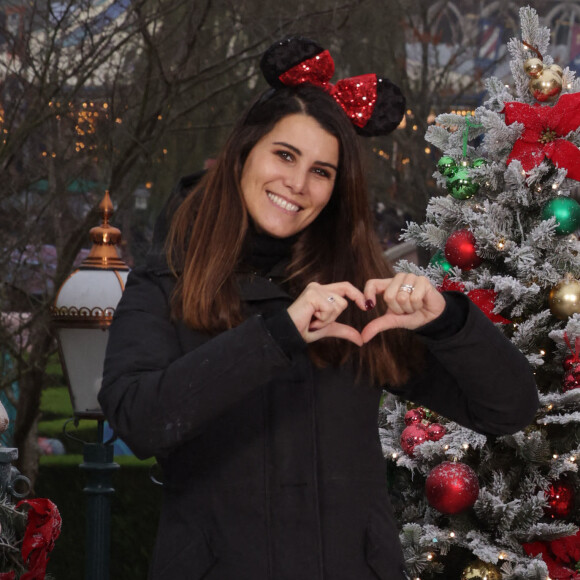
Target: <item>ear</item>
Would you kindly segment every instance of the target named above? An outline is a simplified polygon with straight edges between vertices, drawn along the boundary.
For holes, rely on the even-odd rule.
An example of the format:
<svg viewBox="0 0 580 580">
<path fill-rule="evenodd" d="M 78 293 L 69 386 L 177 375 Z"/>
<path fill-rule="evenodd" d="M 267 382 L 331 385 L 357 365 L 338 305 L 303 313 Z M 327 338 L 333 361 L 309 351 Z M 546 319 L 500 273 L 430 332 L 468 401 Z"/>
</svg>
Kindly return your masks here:
<svg viewBox="0 0 580 580">
<path fill-rule="evenodd" d="M 377 99 L 371 116 L 366 124 L 362 127 L 354 126 L 358 134 L 365 136 L 370 136 L 385 135 L 397 128 L 403 118 L 406 108 L 406 100 L 399 87 L 390 81 L 389 79 L 377 77 Z"/>
<path fill-rule="evenodd" d="M 282 39 L 271 45 L 262 56 L 260 63 L 261 70 L 265 78 L 269 85 L 275 88 L 281 88 L 286 85 L 280 81 L 280 76 L 301 63 L 316 56 L 324 51 L 323 47 L 314 41 L 303 37 L 295 36 Z M 334 71 L 334 66 L 330 75 L 327 81 L 331 78 Z"/>
</svg>

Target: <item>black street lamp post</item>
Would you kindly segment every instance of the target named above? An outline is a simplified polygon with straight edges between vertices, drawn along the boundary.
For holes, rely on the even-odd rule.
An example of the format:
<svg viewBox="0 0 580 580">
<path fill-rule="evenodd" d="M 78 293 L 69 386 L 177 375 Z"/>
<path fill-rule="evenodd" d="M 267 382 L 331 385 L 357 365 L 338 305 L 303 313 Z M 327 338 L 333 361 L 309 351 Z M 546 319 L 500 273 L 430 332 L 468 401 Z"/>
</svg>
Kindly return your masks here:
<svg viewBox="0 0 580 580">
<path fill-rule="evenodd" d="M 114 491 L 112 484 L 112 473 L 120 467 L 114 462 L 114 451 L 112 441 L 104 441 L 104 417 L 97 399 L 102 380 L 102 372 L 109 327 L 117 304 L 122 294 L 128 273 L 128 266 L 119 258 L 116 248 L 121 239 L 121 232 L 108 223 L 113 207 L 107 192 L 100 206 L 104 222 L 99 226 L 92 228 L 90 232 L 93 245 L 89 255 L 61 286 L 52 309 L 52 320 L 57 333 L 61 363 L 69 388 L 75 424 L 81 419 L 97 419 L 97 442 L 83 442 L 83 463 L 79 466 L 87 475 L 87 484 L 84 489 L 87 500 L 86 555 L 86 580 L 109 580 L 111 496 Z"/>
</svg>

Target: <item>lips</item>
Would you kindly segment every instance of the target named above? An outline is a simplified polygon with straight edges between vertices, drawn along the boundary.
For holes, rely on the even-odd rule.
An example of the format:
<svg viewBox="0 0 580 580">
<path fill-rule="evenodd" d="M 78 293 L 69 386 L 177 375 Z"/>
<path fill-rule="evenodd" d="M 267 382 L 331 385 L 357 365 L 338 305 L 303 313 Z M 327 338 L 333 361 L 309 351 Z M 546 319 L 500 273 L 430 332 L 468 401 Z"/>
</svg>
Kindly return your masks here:
<svg viewBox="0 0 580 580">
<path fill-rule="evenodd" d="M 297 212 L 302 209 L 298 205 L 294 204 L 283 198 L 271 192 L 267 192 L 267 196 L 272 203 L 284 210 L 291 212 Z"/>
</svg>

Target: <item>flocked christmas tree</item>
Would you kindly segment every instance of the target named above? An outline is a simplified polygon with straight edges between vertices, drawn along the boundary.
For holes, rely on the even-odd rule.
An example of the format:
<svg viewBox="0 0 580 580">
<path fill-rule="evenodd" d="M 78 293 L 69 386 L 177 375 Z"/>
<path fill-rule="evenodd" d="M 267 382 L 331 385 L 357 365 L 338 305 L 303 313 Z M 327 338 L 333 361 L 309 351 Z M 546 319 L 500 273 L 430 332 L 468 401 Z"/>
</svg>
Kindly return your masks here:
<svg viewBox="0 0 580 580">
<path fill-rule="evenodd" d="M 580 518 L 578 463 L 580 456 L 580 244 L 575 233 L 580 226 L 580 206 L 573 198 L 580 184 L 580 83 L 569 69 L 561 70 L 548 54 L 550 31 L 540 26 L 537 13 L 529 7 L 520 9 L 522 38 L 509 41 L 513 87 L 491 77 L 487 82 L 487 100 L 471 115 L 441 114 L 425 138 L 442 153 L 434 175 L 445 194 L 430 201 L 424 224 L 409 223 L 402 237 L 430 250 L 433 257 L 425 269 L 408 262 L 399 262 L 398 269 L 428 276 L 437 287 L 465 292 L 527 357 L 536 374 L 541 406 L 535 420 L 526 430 L 510 436 L 488 438 L 389 395 L 381 411 L 380 436 L 393 484 L 395 512 L 402 526 L 401 538 L 412 578 L 512 580 L 580 579 L 580 535 L 576 535 Z"/>
</svg>

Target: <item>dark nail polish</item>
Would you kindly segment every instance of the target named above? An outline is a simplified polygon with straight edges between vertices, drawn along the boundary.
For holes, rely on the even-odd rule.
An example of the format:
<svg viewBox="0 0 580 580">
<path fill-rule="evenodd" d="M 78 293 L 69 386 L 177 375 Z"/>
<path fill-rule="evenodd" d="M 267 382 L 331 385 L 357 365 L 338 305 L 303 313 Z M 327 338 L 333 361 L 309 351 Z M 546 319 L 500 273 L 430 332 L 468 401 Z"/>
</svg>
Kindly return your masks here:
<svg viewBox="0 0 580 580">
<path fill-rule="evenodd" d="M 375 306 L 374 302 L 371 300 L 367 300 L 365 303 L 365 307 L 367 311 L 372 310 Z"/>
</svg>

